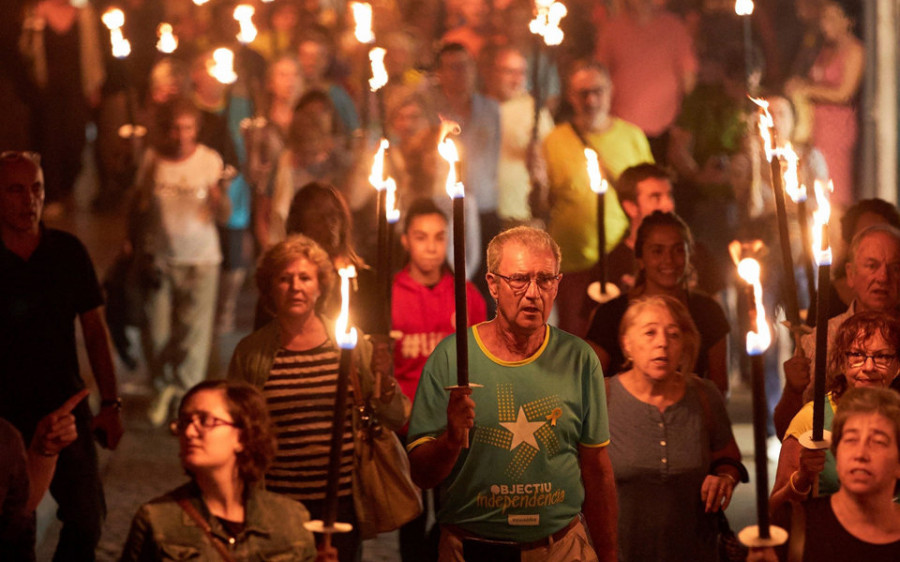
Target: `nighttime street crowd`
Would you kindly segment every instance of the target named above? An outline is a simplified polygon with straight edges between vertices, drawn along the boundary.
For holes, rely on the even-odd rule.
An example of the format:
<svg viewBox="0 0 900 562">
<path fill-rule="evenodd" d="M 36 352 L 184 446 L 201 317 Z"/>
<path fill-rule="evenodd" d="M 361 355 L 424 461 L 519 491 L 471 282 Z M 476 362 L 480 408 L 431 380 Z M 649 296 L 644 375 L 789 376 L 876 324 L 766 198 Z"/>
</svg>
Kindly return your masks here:
<svg viewBox="0 0 900 562">
<path fill-rule="evenodd" d="M 0 7 L 0 455 L 0 561 L 35 560 L 36 508 L 49 493 L 62 526 L 53 560 L 94 561 L 107 511 L 97 447 L 115 450 L 124 434 L 123 413 L 177 437 L 183 484 L 139 506 L 121 550 L 121 560 L 360 561 L 363 541 L 397 530 L 402 561 L 900 561 L 900 247 L 900 212 L 893 202 L 859 196 L 897 190 L 860 184 L 860 102 L 866 64 L 857 0 L 377 0 L 5 0 Z M 92 177 L 90 213 L 124 221 L 125 237 L 102 241 L 118 255 L 101 278 L 83 241 L 53 226 L 76 214 L 75 187 Z M 744 467 L 726 407 L 734 389 L 753 386 L 756 467 Z M 757 526 L 733 531 L 725 514 L 737 486 L 752 481 L 757 487 Z M 145 412 L 122 412 L 122 372 L 141 372 L 150 401 Z M 226 366 L 210 359 L 227 333 L 241 338 Z M 780 444 L 772 486 L 766 471 L 767 440 Z M 252 331 L 240 321 L 240 296 L 255 300 Z"/>
</svg>

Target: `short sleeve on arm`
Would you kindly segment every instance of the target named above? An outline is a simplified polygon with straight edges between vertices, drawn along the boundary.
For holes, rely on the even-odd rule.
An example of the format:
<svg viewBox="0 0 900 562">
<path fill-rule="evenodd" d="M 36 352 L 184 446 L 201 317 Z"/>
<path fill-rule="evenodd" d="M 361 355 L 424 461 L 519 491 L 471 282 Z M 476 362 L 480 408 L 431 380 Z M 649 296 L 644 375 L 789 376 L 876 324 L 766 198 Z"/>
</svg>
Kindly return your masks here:
<svg viewBox="0 0 900 562">
<path fill-rule="evenodd" d="M 450 393 L 443 388 L 453 383 L 449 382 L 451 373 L 455 373 L 455 356 L 447 351 L 455 347 L 455 336 L 450 336 L 440 343 L 425 364 L 417 389 L 409 424 L 407 450 L 410 451 L 425 442 L 436 438 L 445 431 L 447 422 L 447 408 Z"/>
<path fill-rule="evenodd" d="M 608 445 L 610 441 L 607 401 L 605 385 L 601 366 L 593 353 L 591 353 L 591 366 L 584 377 L 582 387 L 582 400 L 584 415 L 581 435 L 578 443 L 586 447 L 603 447 Z"/>
<path fill-rule="evenodd" d="M 70 295 L 73 300 L 73 305 L 77 314 L 82 314 L 103 305 L 104 301 L 93 263 L 84 245 L 76 237 L 66 234 L 62 235 L 69 239 L 66 246 L 65 260 L 68 264 L 66 279 L 66 283 L 71 289 Z"/>
<path fill-rule="evenodd" d="M 807 402 L 800 410 L 791 421 L 785 433 L 784 439 L 792 437 L 798 440 L 799 436 L 812 429 L 813 407 L 813 402 Z"/>
</svg>

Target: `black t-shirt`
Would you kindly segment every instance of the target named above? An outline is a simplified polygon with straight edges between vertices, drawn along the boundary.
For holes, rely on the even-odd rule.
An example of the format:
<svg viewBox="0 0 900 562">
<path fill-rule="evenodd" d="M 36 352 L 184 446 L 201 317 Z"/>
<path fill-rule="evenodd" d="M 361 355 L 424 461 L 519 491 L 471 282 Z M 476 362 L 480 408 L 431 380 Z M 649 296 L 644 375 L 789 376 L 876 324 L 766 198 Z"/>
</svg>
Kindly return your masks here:
<svg viewBox="0 0 900 562">
<path fill-rule="evenodd" d="M 628 275 L 632 277 L 632 283 L 636 273 L 636 260 L 634 251 L 622 240 L 607 257 L 608 277 L 609 281 L 617 285 L 621 292 L 625 293 L 631 288 L 631 284 L 627 284 L 623 282 L 622 277 Z"/>
<path fill-rule="evenodd" d="M 84 386 L 79 372 L 75 335 L 75 318 L 103 304 L 103 298 L 91 260 L 83 244 L 73 235 L 57 230 L 42 227 L 40 243 L 28 260 L 23 260 L 0 243 L 0 415 L 17 427 L 28 442 L 37 422 Z M 89 411 L 83 401 L 76 413 L 84 414 Z"/>
<path fill-rule="evenodd" d="M 811 562 L 828 560 L 837 562 L 863 560 L 867 562 L 895 562 L 900 559 L 900 541 L 886 544 L 874 544 L 865 542 L 850 534 L 838 521 L 832 509 L 830 496 L 810 499 L 804 505 L 806 516 L 806 533 L 803 560 Z"/>
<path fill-rule="evenodd" d="M 708 350 L 728 334 L 730 329 L 723 310 L 716 301 L 700 293 L 689 293 L 687 299 L 687 307 L 700 335 L 700 343 L 698 356 L 694 372 L 702 378 L 709 378 Z M 586 339 L 600 346 L 610 355 L 611 361 L 609 369 L 604 371 L 604 376 L 613 376 L 622 371 L 625 360 L 619 341 L 619 327 L 629 304 L 628 295 L 623 295 L 600 306 L 596 311 L 587 334 Z"/>
</svg>

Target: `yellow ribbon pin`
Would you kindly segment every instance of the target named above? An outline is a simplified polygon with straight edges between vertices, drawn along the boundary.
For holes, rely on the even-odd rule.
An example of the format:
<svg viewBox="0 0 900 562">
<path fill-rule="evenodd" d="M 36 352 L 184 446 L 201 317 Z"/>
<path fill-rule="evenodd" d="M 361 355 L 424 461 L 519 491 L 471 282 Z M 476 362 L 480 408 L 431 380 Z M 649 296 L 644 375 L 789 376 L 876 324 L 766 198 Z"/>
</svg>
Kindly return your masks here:
<svg viewBox="0 0 900 562">
<path fill-rule="evenodd" d="M 558 419 L 562 416 L 563 412 L 561 408 L 555 408 L 550 414 L 546 416 L 546 419 L 549 420 L 552 426 L 556 426 Z"/>
</svg>

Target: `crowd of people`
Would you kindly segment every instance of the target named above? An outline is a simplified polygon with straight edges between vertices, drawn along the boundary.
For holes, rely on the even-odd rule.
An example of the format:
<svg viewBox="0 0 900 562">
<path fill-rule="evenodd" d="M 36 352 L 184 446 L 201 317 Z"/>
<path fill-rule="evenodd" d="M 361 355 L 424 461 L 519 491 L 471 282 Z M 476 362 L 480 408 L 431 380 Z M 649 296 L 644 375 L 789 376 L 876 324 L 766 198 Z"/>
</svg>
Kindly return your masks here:
<svg viewBox="0 0 900 562">
<path fill-rule="evenodd" d="M 893 499 L 900 472 L 900 213 L 892 202 L 858 198 L 855 163 L 858 100 L 866 55 L 856 29 L 861 6 L 849 0 L 762 1 L 752 27 L 759 49 L 746 50 L 731 3 L 646 0 L 571 1 L 560 48 L 548 49 L 528 29 L 535 3 L 522 0 L 385 1 L 372 3 L 375 42 L 358 42 L 350 4 L 339 0 L 253 2 L 257 34 L 238 42 L 234 0 L 15 1 L 2 7 L 0 97 L 10 116 L 0 138 L 0 560 L 34 560 L 35 507 L 49 489 L 63 524 L 54 560 L 94 560 L 106 509 L 94 441 L 114 450 L 124 432 L 116 366 L 133 362 L 123 325 L 136 325 L 151 403 L 138 417 L 179 437 L 179 457 L 189 482 L 139 507 L 121 560 L 360 560 L 362 542 L 375 534 L 361 473 L 379 460 L 362 453 L 374 434 L 395 436 L 407 449 L 400 476 L 418 486 L 423 508 L 397 524 L 402 561 L 719 560 L 729 529 L 724 513 L 739 483 L 748 481 L 727 409 L 748 327 L 728 245 L 734 240 L 762 262 L 769 317 L 785 306 L 784 277 L 807 273 L 782 271 L 771 177 L 750 93 L 768 100 L 780 149 L 789 143 L 800 156 L 799 181 L 831 180 L 836 255 L 827 326 L 811 326 L 793 350 L 784 337 L 767 352 L 768 432 L 783 441 L 768 509 L 792 533 L 788 547 L 730 552 L 754 560 L 786 559 L 788 549 L 808 560 L 900 560 L 900 511 Z M 101 285 L 86 247 L 72 235 L 47 225 L 76 212 L 72 193 L 87 154 L 98 174 L 92 212 L 120 212 L 128 228 L 118 256 L 122 278 Z M 811 392 L 817 330 L 827 330 L 828 374 L 824 419 L 833 436 L 829 452 L 801 445 L 814 417 Z M 376 196 L 370 173 L 381 136 L 390 141 L 383 169 L 394 179 L 400 220 L 393 236 L 377 237 Z M 456 232 L 445 184 L 451 169 L 436 150 L 447 131 L 460 149 L 466 232 Z M 353 266 L 349 323 L 360 331 L 346 370 L 334 322 L 342 304 L 338 271 Z M 114 59 L 99 13 L 121 7 L 131 54 Z M 457 303 L 465 302 L 468 385 L 458 384 Z M 209 362 L 217 336 L 242 333 L 226 371 Z M 369 93 L 368 49 L 384 47 L 387 85 Z M 252 333 L 237 318 L 237 301 L 253 277 L 257 301 Z M 803 43 L 781 40 L 772 15 L 788 3 Z M 100 399 L 93 413 L 77 358 L 82 342 Z M 585 148 L 595 151 L 609 189 L 598 195 L 586 165 Z M 312 536 L 309 520 L 350 522 L 352 531 Z M 169 22 L 178 48 L 157 52 L 157 27 Z M 452 270 L 453 236 L 465 237 L 465 271 Z M 231 78 L 213 53 L 224 46 L 234 54 Z M 798 233 L 800 207 L 789 203 L 789 232 Z M 813 296 L 800 281 L 799 301 L 810 310 Z M 809 257 L 794 243 L 796 264 Z"/>
</svg>

